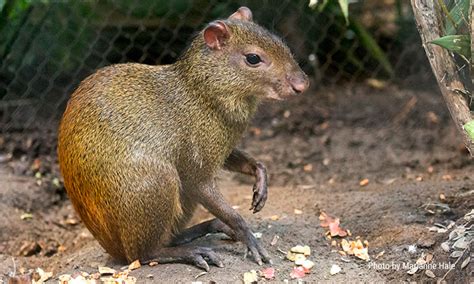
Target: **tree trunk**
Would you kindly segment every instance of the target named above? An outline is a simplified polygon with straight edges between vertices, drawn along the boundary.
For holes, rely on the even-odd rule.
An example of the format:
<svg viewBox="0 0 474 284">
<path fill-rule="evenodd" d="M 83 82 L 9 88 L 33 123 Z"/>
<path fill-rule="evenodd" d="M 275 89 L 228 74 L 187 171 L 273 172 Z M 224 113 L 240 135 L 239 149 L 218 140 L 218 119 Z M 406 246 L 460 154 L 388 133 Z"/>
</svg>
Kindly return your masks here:
<svg viewBox="0 0 474 284">
<path fill-rule="evenodd" d="M 442 94 L 452 117 L 457 128 L 460 132 L 463 138 L 465 144 L 472 156 L 474 153 L 474 144 L 462 126 L 474 119 L 470 111 L 468 102 L 463 94 L 468 93 L 460 78 L 453 56 L 449 51 L 439 46 L 429 43 L 433 40 L 443 36 L 441 30 L 442 22 L 439 20 L 436 12 L 435 1 L 431 0 L 410 0 L 424 48 L 428 58 Z M 474 2 L 471 0 L 471 4 Z"/>
</svg>

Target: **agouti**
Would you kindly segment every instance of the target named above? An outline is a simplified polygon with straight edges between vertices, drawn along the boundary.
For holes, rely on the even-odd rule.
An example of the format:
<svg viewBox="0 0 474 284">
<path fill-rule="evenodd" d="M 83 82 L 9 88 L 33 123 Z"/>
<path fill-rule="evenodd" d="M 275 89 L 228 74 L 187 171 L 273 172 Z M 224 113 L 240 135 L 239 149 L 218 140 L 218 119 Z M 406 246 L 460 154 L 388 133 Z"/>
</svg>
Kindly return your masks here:
<svg viewBox="0 0 474 284">
<path fill-rule="evenodd" d="M 176 63 L 170 65 L 152 66 L 140 64 L 119 64 L 103 68 L 84 80 L 71 96 L 60 124 L 58 147 L 59 162 L 68 196 L 85 225 L 108 253 L 118 260 L 127 261 L 189 262 L 208 271 L 208 263 L 221 267 L 223 263 L 211 249 L 185 244 L 208 233 L 223 232 L 246 245 L 257 263 L 270 262 L 269 254 L 257 241 L 243 218 L 227 204 L 214 183 L 216 172 L 221 168 L 254 176 L 256 180 L 251 208 L 256 212 L 261 210 L 267 198 L 267 179 L 265 167 L 235 147 L 262 99 L 269 98 L 279 100 L 301 93 L 307 89 L 309 84 L 307 77 L 294 60 L 288 47 L 276 36 L 252 21 L 252 13 L 247 7 L 241 7 L 227 19 L 213 21 L 203 29 Z M 198 204 L 202 205 L 217 218 L 185 229 Z"/>
</svg>

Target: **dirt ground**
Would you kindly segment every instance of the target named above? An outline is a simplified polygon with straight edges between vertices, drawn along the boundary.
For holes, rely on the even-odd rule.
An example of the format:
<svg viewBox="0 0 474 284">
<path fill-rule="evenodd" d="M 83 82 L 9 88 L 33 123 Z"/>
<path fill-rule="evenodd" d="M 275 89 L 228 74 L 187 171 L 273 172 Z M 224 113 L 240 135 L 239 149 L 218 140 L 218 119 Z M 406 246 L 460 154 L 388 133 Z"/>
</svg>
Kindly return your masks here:
<svg viewBox="0 0 474 284">
<path fill-rule="evenodd" d="M 312 251 L 310 258 L 316 264 L 302 280 L 311 282 L 316 281 L 398 282 L 431 280 L 429 270 L 434 273 L 434 279 L 468 283 L 474 281 L 472 242 L 459 258 L 453 258 L 440 247 L 449 237 L 451 231 L 463 225 L 472 226 L 473 221 L 462 218 L 474 208 L 474 181 L 470 175 L 474 168 L 451 121 L 441 97 L 437 91 L 409 90 L 391 86 L 378 90 L 362 84 L 355 86 L 316 90 L 286 103 L 267 104 L 262 108 L 242 142 L 242 147 L 267 165 L 270 181 L 269 198 L 264 209 L 256 215 L 247 210 L 251 200 L 252 180 L 238 175 L 223 172 L 218 179 L 222 191 L 228 200 L 248 221 L 255 232 L 261 233 L 261 240 L 272 256 L 276 273 L 275 281 L 291 280 L 290 273 L 294 264 L 285 258 L 286 252 L 295 245 L 309 245 Z M 54 158 L 44 154 L 48 146 L 38 145 L 38 137 L 29 140 L 12 135 L 1 140 L 0 191 L 0 284 L 8 278 L 39 267 L 52 274 L 51 282 L 57 281 L 59 275 L 83 272 L 95 273 L 98 266 L 108 266 L 120 270 L 123 264 L 116 263 L 107 255 L 77 218 L 57 177 L 58 171 Z M 146 265 L 129 273 L 141 283 L 165 282 L 240 282 L 245 272 L 263 269 L 249 259 L 243 259 L 244 247 L 219 235 L 209 235 L 195 242 L 213 248 L 223 259 L 225 268 L 212 267 L 208 274 L 201 275 L 201 270 L 186 264 L 164 264 L 151 267 Z M 325 236 L 326 229 L 320 226 L 319 215 L 322 210 L 341 219 L 341 226 L 351 231 L 353 240 L 358 236 L 369 243 L 370 262 L 352 256 L 342 256 Z M 431 266 L 411 275 L 406 272 L 421 256 L 432 255 Z M 211 218 L 208 213 L 199 209 L 192 223 Z M 26 154 L 33 147 L 40 157 L 34 161 Z M 343 270 L 331 276 L 330 269 L 335 263 Z M 368 179 L 368 185 L 360 186 L 362 179 Z M 436 231 L 433 226 L 449 228 Z M 450 262 L 456 266 L 449 271 Z M 471 262 L 464 260 L 471 254 Z M 272 245 L 276 235 L 279 241 Z"/>
</svg>

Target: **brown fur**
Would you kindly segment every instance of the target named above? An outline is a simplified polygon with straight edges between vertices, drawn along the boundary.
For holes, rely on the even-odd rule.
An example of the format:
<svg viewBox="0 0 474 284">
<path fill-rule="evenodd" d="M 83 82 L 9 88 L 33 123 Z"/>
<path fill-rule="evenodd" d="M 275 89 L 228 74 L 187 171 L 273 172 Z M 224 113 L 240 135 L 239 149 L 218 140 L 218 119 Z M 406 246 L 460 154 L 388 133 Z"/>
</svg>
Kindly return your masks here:
<svg viewBox="0 0 474 284">
<path fill-rule="evenodd" d="M 223 49 L 218 51 L 210 50 L 206 45 L 200 33 L 175 65 L 151 66 L 139 64 L 118 64 L 101 69 L 83 81 L 72 95 L 60 125 L 58 148 L 59 161 L 67 192 L 75 208 L 86 226 L 103 247 L 115 258 L 126 261 L 150 258 L 153 251 L 168 245 L 173 235 L 183 229 L 198 203 L 189 192 L 210 183 L 237 143 L 265 93 L 264 86 L 272 86 L 279 92 L 285 92 L 282 81 L 286 73 L 299 70 L 288 49 L 280 39 L 250 21 L 223 20 L 229 28 L 230 36 Z M 242 69 L 236 61 L 244 49 L 257 46 L 272 59 L 272 76 L 257 70 Z"/>
</svg>

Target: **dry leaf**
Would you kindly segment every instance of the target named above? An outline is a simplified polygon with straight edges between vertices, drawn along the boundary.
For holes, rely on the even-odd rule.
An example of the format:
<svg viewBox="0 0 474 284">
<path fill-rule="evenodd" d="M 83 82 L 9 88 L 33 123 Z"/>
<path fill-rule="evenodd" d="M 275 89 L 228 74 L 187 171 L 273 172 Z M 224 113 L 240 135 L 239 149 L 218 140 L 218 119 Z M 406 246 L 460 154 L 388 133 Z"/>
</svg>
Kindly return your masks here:
<svg viewBox="0 0 474 284">
<path fill-rule="evenodd" d="M 307 164 L 303 166 L 304 173 L 305 172 L 311 172 L 313 169 L 313 165 L 311 164 Z"/>
<path fill-rule="evenodd" d="M 367 186 L 369 184 L 369 180 L 366 178 L 364 179 L 362 179 L 359 183 L 360 186 Z"/>
<path fill-rule="evenodd" d="M 39 276 L 39 279 L 37 280 L 33 279 L 32 282 L 34 284 L 39 283 L 43 283 L 45 282 L 52 277 L 53 273 L 51 272 L 46 272 L 42 269 L 37 267 L 36 272 Z"/>
<path fill-rule="evenodd" d="M 409 271 L 408 269 L 407 274 L 411 275 L 415 274 L 418 270 L 418 266 L 417 265 L 413 266 Z"/>
<path fill-rule="evenodd" d="M 305 272 L 303 267 L 299 266 L 298 267 L 294 267 L 291 273 L 290 272 L 290 277 L 293 279 L 299 279 L 304 277 L 305 276 Z"/>
<path fill-rule="evenodd" d="M 449 252 L 450 251 L 450 247 L 448 243 L 447 242 L 443 242 L 442 244 L 441 242 L 441 247 L 445 252 Z"/>
<path fill-rule="evenodd" d="M 280 217 L 277 215 L 273 215 L 269 218 L 273 221 L 279 220 Z"/>
<path fill-rule="evenodd" d="M 341 267 L 335 264 L 334 263 L 331 267 L 330 272 L 331 275 L 334 275 L 338 273 L 342 270 Z"/>
<path fill-rule="evenodd" d="M 261 275 L 266 279 L 269 280 L 275 278 L 275 269 L 271 267 L 267 268 L 266 268 L 260 271 Z"/>
<path fill-rule="evenodd" d="M 463 251 L 453 251 L 450 255 L 451 258 L 458 258 L 462 256 L 463 255 Z"/>
<path fill-rule="evenodd" d="M 275 246 L 277 243 L 280 237 L 277 235 L 275 235 L 272 240 L 270 244 L 271 246 Z"/>
<path fill-rule="evenodd" d="M 461 269 L 464 269 L 470 262 L 471 258 L 469 257 L 468 257 L 462 262 L 461 267 Z"/>
</svg>

